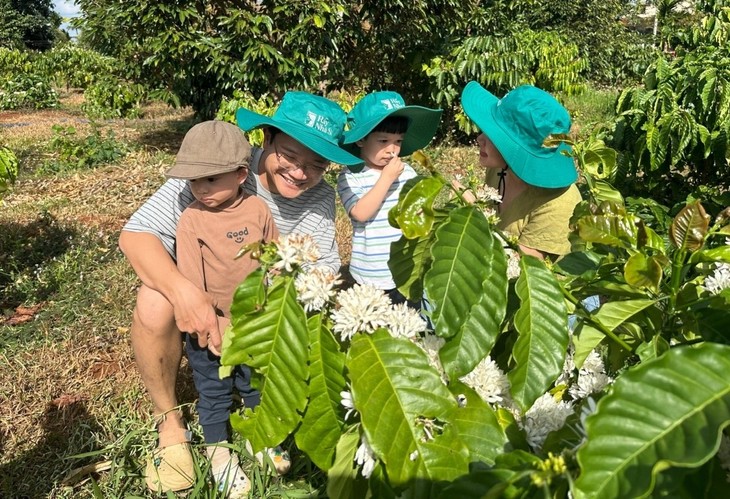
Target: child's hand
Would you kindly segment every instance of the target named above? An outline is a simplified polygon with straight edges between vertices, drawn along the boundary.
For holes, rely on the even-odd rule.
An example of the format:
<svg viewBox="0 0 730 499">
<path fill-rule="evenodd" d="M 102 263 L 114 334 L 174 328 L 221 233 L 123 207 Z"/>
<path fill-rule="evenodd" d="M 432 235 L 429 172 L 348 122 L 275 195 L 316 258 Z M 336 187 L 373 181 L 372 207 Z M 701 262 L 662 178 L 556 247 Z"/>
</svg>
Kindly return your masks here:
<svg viewBox="0 0 730 499">
<path fill-rule="evenodd" d="M 404 170 L 404 164 L 398 156 L 391 152 L 392 156 L 391 159 L 386 165 L 383 169 L 381 175 L 384 175 L 392 181 L 396 180 Z"/>
</svg>

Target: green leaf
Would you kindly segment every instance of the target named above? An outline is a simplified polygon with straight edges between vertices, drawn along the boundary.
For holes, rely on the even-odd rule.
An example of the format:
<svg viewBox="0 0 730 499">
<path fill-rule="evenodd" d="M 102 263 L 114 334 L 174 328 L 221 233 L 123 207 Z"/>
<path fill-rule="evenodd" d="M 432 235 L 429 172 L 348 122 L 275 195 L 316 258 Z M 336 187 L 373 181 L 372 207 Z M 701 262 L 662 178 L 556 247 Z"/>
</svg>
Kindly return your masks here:
<svg viewBox="0 0 730 499">
<path fill-rule="evenodd" d="M 367 492 L 367 484 L 366 480 L 359 476 L 359 470 L 354 464 L 354 457 L 360 442 L 359 425 L 352 428 L 342 435 L 337 443 L 335 454 L 335 461 L 332 467 L 328 469 L 327 493 L 327 497 L 334 499 L 364 499 Z"/>
<path fill-rule="evenodd" d="M 242 320 L 246 320 L 247 315 L 260 311 L 266 299 L 265 277 L 265 273 L 262 268 L 258 268 L 252 271 L 236 289 L 234 293 L 231 309 L 232 324 L 236 324 Z"/>
<path fill-rule="evenodd" d="M 452 394 L 465 397 L 466 402 L 464 407 L 457 407 L 453 409 L 454 413 L 450 419 L 456 427 L 458 435 L 466 445 L 469 452 L 469 463 L 482 462 L 488 465 L 493 465 L 497 456 L 505 452 L 505 448 L 510 444 L 501 427 L 496 414 L 492 407 L 487 403 L 473 390 L 463 383 L 457 381 L 449 383 L 449 388 Z"/>
<path fill-rule="evenodd" d="M 657 300 L 645 299 L 637 299 L 633 300 L 613 301 L 604 304 L 595 312 L 592 315 L 593 318 L 611 330 L 615 329 L 621 324 L 628 319 L 639 312 L 655 304 Z"/>
<path fill-rule="evenodd" d="M 395 210 L 395 220 L 403 232 L 404 236 L 410 239 L 425 236 L 430 230 L 434 220 L 433 204 L 444 183 L 442 179 L 437 177 L 428 177 L 421 180 L 403 196 L 399 200 L 399 204 L 390 211 Z"/>
<path fill-rule="evenodd" d="M 624 276 L 628 284 L 638 288 L 647 288 L 655 292 L 657 291 L 663 274 L 662 267 L 653 256 L 648 256 L 642 253 L 636 253 L 627 260 L 624 269 Z"/>
<path fill-rule="evenodd" d="M 593 349 L 595 349 L 606 336 L 603 332 L 581 321 L 576 328 L 573 336 L 574 354 L 574 365 L 579 369 L 581 368 L 586 359 Z"/>
<path fill-rule="evenodd" d="M 714 248 L 701 250 L 693 253 L 689 261 L 690 263 L 709 262 L 719 262 L 730 263 L 730 246 L 721 246 Z"/>
<path fill-rule="evenodd" d="M 490 271 L 495 270 L 494 304 L 490 305 L 483 302 L 473 311 L 491 320 L 483 326 L 490 327 L 501 322 L 499 315 L 506 299 L 506 265 L 503 251 L 495 249 L 495 243 L 488 223 L 482 212 L 471 206 L 454 209 L 449 214 L 447 219 L 436 231 L 436 239 L 431 248 L 432 263 L 424 278 L 427 295 L 435 307 L 432 317 L 437 335 L 448 338 L 456 335 L 470 319 L 472 308 L 476 302 L 482 300 L 486 280 L 492 278 Z M 500 331 L 486 330 L 486 335 L 494 336 Z"/>
<path fill-rule="evenodd" d="M 513 348 L 513 355 L 516 366 L 508 372 L 513 398 L 524 412 L 531 406 L 537 398 L 544 394 L 562 371 L 569 339 L 567 320 L 567 312 L 560 286 L 555 277 L 542 260 L 529 255 L 523 255 L 520 260 L 521 273 L 516 283 L 515 289 L 521 303 L 515 315 L 514 324 L 519 336 Z"/>
<path fill-rule="evenodd" d="M 399 291 L 411 301 L 418 302 L 423 298 L 423 291 L 422 276 L 429 262 L 429 250 L 431 239 L 431 234 L 412 239 L 403 236 L 398 240 L 390 245 L 390 257 L 388 261 L 388 266 Z"/>
<path fill-rule="evenodd" d="M 253 411 L 246 409 L 243 416 L 232 413 L 231 420 L 234 429 L 249 439 L 254 451 L 280 444 L 299 424 L 307 401 L 309 373 L 307 363 L 309 357 L 307 345 L 309 338 L 306 316 L 302 307 L 297 301 L 294 279 L 288 276 L 276 281 L 269 291 L 268 300 L 260 313 L 247 316 L 245 320 L 237 320 L 231 329 L 230 344 L 225 344 L 221 359 L 221 365 L 232 365 L 245 364 L 252 368 L 255 377 L 251 382 L 261 391 L 261 404 Z"/>
<path fill-rule="evenodd" d="M 320 469 L 327 471 L 332 464 L 335 447 L 339 439 L 343 424 L 340 392 L 344 390 L 346 385 L 344 374 L 345 354 L 340 351 L 338 342 L 323 322 L 321 315 L 315 315 L 308 320 L 310 353 L 309 358 L 309 400 L 301 425 L 295 435 L 296 443 Z"/>
<path fill-rule="evenodd" d="M 611 392 L 599 401 L 596 413 L 586 420 L 587 443 L 577 452 L 581 473 L 575 483 L 576 498 L 589 498 L 644 497 L 653 489 L 656 473 L 669 466 L 697 467 L 707 461 L 718 450 L 720 433 L 730 418 L 730 347 L 707 343 L 694 348 L 686 347 L 673 349 L 657 359 L 630 369 L 617 379 Z"/>
<path fill-rule="evenodd" d="M 685 206 L 675 217 L 671 225 L 669 233 L 671 242 L 678 248 L 684 250 L 695 251 L 701 248 L 708 230 L 710 218 L 698 200 Z"/>
<path fill-rule="evenodd" d="M 371 335 L 358 334 L 353 338 L 346 363 L 350 378 L 354 404 L 360 415 L 363 429 L 374 452 L 385 465 L 390 482 L 395 487 L 403 487 L 415 479 L 432 481 L 451 480 L 467 472 L 467 451 L 460 439 L 437 434 L 433 431 L 435 439 L 427 441 L 425 431 L 418 421 L 424 418 L 443 423 L 457 403 L 441 380 L 440 375 L 430 366 L 426 353 L 408 340 L 393 338 L 382 329 Z M 410 456 L 415 451 L 419 452 L 413 461 Z M 447 423 L 444 428 L 444 433 L 451 426 Z"/>
<path fill-rule="evenodd" d="M 577 221 L 579 235 L 586 242 L 598 243 L 616 247 L 629 248 L 635 247 L 637 243 L 637 228 L 631 216 L 622 214 L 616 215 L 596 215 L 583 217 Z"/>
</svg>

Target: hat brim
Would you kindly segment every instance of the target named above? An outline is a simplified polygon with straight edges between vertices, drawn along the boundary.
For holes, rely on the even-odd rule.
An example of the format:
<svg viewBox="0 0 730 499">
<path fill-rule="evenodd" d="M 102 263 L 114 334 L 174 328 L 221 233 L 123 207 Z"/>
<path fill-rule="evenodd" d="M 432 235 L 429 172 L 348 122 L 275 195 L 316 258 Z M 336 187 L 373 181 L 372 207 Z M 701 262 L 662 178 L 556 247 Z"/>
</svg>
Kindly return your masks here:
<svg viewBox="0 0 730 499">
<path fill-rule="evenodd" d="M 467 115 L 490 140 L 502 155 L 509 167 L 520 179 L 533 186 L 548 188 L 564 188 L 574 183 L 577 179 L 577 173 L 572 156 L 572 148 L 563 142 L 557 147 L 543 147 L 538 151 L 528 149 L 514 139 L 514 133 L 506 128 L 497 114 L 497 105 L 499 99 L 476 82 L 472 81 L 464 88 L 461 98 L 462 107 Z"/>
<path fill-rule="evenodd" d="M 409 119 L 409 125 L 401 146 L 400 156 L 407 156 L 429 144 L 437 132 L 441 119 L 442 109 L 432 109 L 420 106 L 406 106 L 374 118 L 358 125 L 344 133 L 342 148 L 355 155 L 359 155 L 360 149 L 355 143 L 366 136 L 381 122 L 388 117 L 396 117 L 401 116 Z"/>
<path fill-rule="evenodd" d="M 348 166 L 361 164 L 363 160 L 340 147 L 311 132 L 308 128 L 288 122 L 276 120 L 271 117 L 259 114 L 243 108 L 236 111 L 236 118 L 238 126 L 245 131 L 249 131 L 262 126 L 271 126 L 277 128 L 317 154 L 332 162 Z"/>
<path fill-rule="evenodd" d="M 243 167 L 248 167 L 248 165 L 244 163 L 240 165 L 234 165 L 227 167 L 216 167 L 216 165 L 211 165 L 211 169 L 204 170 L 205 165 L 197 164 L 177 163 L 165 173 L 165 176 L 169 178 L 175 178 L 189 180 L 196 179 L 218 175 L 226 173 L 234 172 Z"/>
</svg>

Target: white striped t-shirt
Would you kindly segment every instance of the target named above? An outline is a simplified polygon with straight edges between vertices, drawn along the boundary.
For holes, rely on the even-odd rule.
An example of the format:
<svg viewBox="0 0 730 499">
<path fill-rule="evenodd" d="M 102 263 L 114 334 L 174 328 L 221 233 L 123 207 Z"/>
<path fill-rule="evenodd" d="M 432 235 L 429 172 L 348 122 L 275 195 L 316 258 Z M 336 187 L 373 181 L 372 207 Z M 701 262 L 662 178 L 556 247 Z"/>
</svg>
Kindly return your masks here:
<svg viewBox="0 0 730 499">
<path fill-rule="evenodd" d="M 335 198 L 334 189 L 323 180 L 295 198 L 288 198 L 269 192 L 260 182 L 258 175 L 258 167 L 262 152 L 260 148 L 254 148 L 252 154 L 250 171 L 243 185 L 244 191 L 257 196 L 266 202 L 270 209 L 279 232 L 283 235 L 291 233 L 309 234 L 315 239 L 320 251 L 320 258 L 316 264 L 326 266 L 339 273 L 341 263 L 335 238 Z M 170 255 L 175 257 L 175 234 L 178 221 L 182 212 L 194 199 L 187 180 L 169 179 L 134 213 L 122 230 L 133 232 L 144 232 L 153 234 L 159 238 Z"/>
<path fill-rule="evenodd" d="M 374 217 L 362 223 L 351 218 L 353 228 L 352 255 L 350 265 L 350 272 L 355 281 L 361 284 L 370 284 L 380 289 L 389 290 L 396 287 L 388 265 L 390 254 L 390 245 L 401 237 L 402 231 L 391 226 L 388 221 L 388 213 L 391 208 L 397 205 L 400 192 L 405 182 L 418 175 L 408 164 L 404 164 L 404 169 L 400 176 L 390 187 L 383 203 Z M 380 171 L 365 166 L 361 172 L 355 174 L 345 167 L 339 175 L 337 189 L 348 216 L 354 206 L 375 184 L 380 177 Z"/>
</svg>

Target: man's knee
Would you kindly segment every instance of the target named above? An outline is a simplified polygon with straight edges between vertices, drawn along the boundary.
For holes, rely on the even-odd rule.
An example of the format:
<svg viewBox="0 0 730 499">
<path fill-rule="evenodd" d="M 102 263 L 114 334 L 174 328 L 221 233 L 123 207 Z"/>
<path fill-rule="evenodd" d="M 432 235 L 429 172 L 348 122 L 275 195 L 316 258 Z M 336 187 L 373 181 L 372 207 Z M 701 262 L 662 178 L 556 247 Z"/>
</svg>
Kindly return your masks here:
<svg viewBox="0 0 730 499">
<path fill-rule="evenodd" d="M 142 284 L 138 292 L 136 304 L 133 315 L 132 332 L 133 335 L 156 336 L 165 336 L 174 334 L 179 335 L 180 333 L 175 324 L 173 307 L 166 298 L 158 292 Z"/>
</svg>

